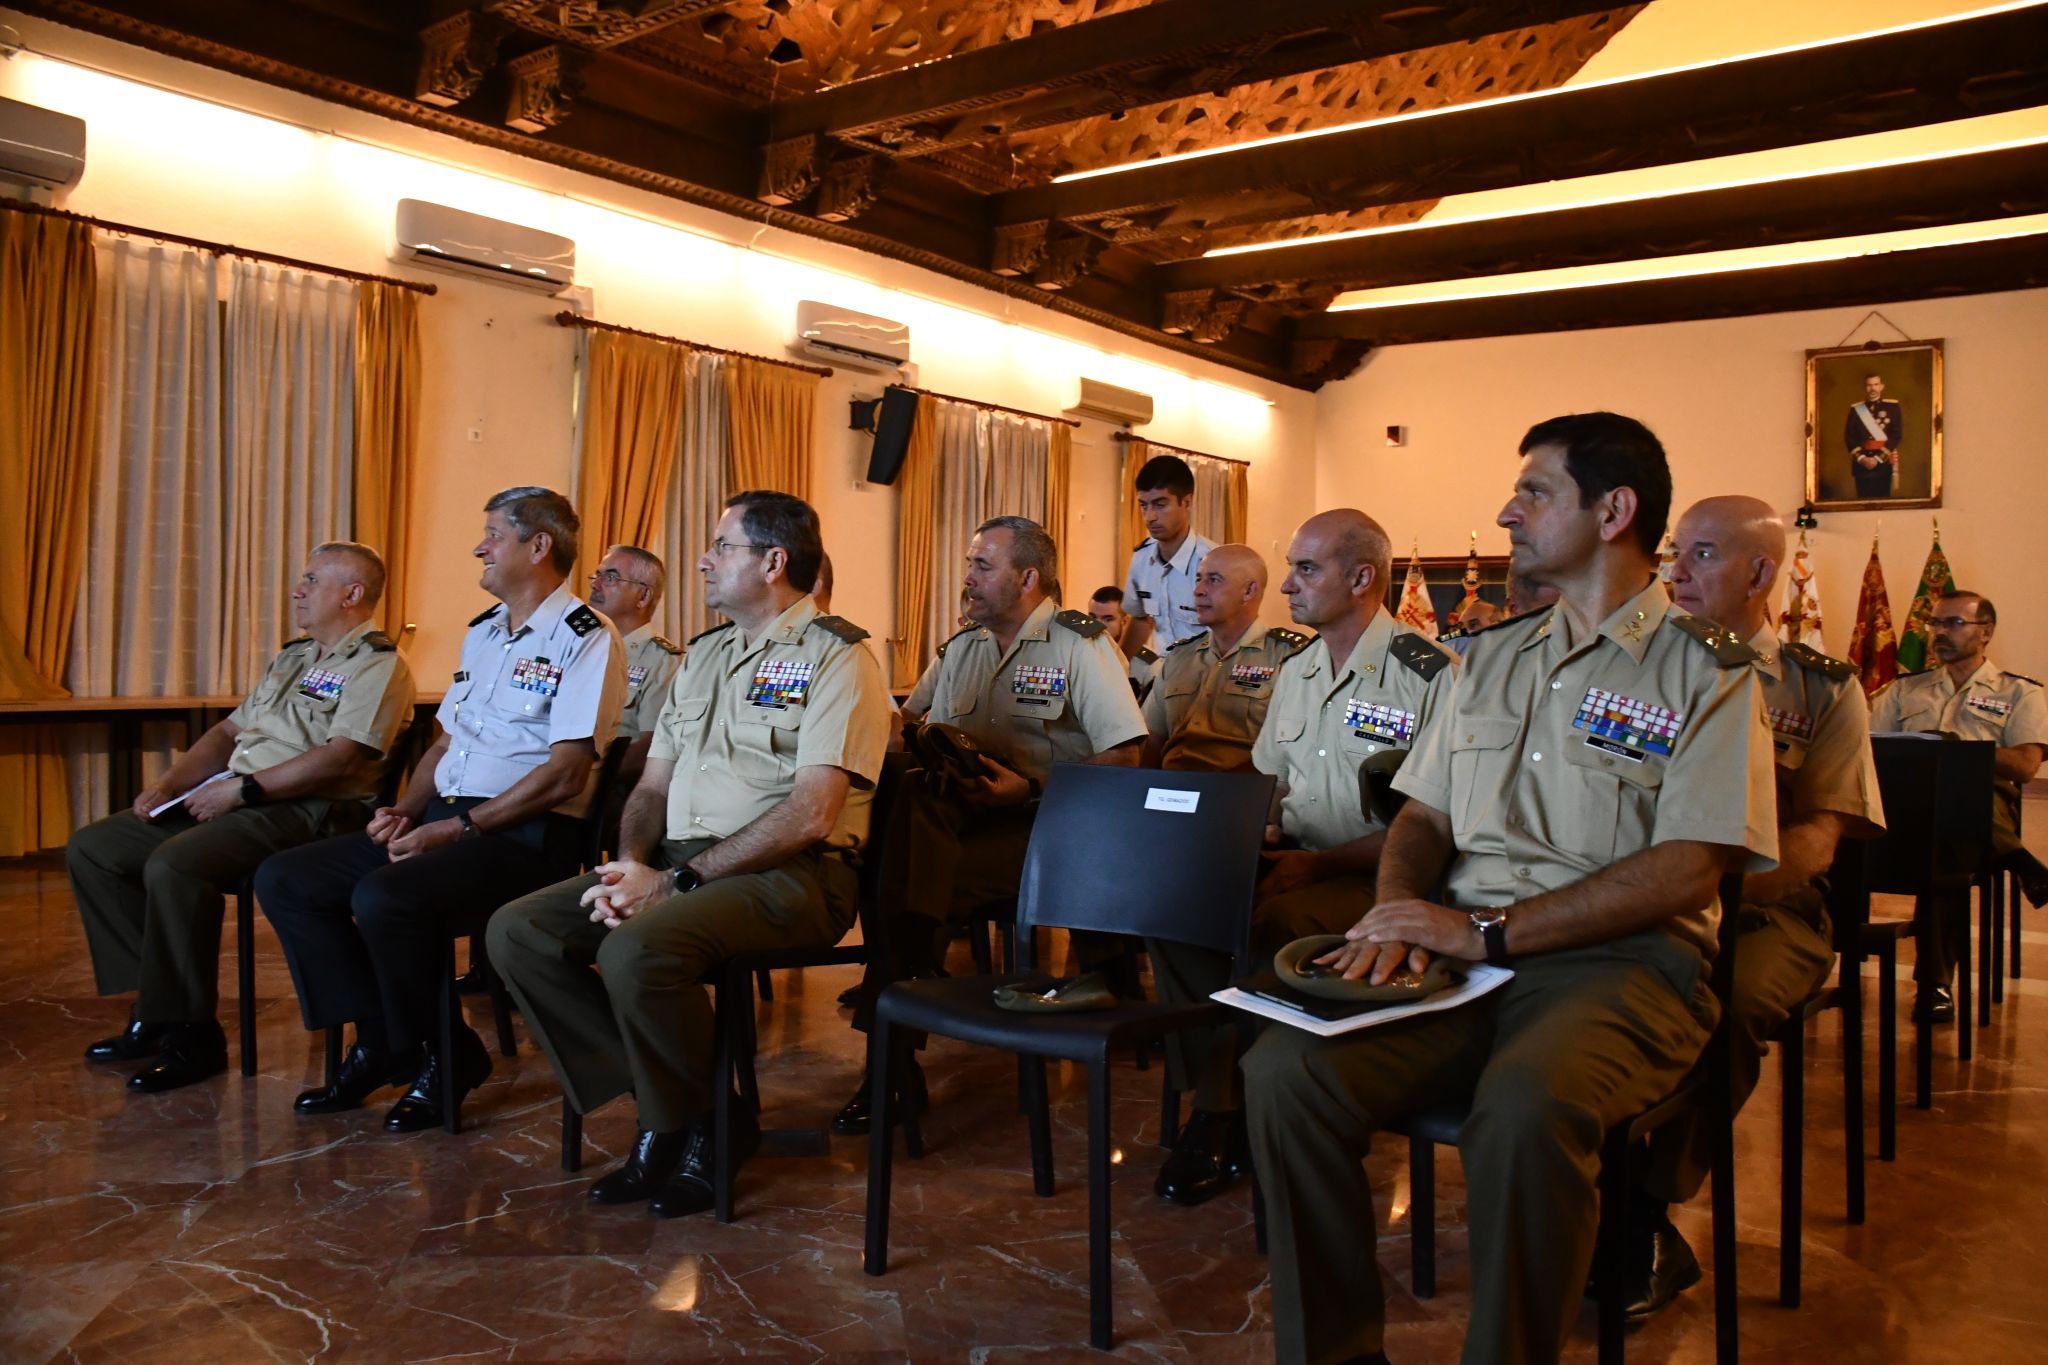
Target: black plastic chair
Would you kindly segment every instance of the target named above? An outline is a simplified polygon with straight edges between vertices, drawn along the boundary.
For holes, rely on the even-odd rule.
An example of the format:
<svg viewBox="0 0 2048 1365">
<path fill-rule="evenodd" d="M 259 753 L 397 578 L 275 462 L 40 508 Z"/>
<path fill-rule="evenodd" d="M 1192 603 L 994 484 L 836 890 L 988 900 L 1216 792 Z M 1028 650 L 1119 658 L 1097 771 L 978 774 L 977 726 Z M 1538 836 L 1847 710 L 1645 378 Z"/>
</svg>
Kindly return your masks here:
<svg viewBox="0 0 2048 1365">
<path fill-rule="evenodd" d="M 1711 1187 L 1715 1308 L 1716 1359 L 1725 1363 L 1737 1359 L 1736 1234 L 1733 1175 L 1734 1155 L 1729 1076 L 1735 1042 L 1728 1005 L 1736 969 L 1737 915 L 1742 877 L 1732 872 L 1722 879 L 1718 893 L 1723 907 L 1710 983 L 1721 1005 L 1720 1018 L 1695 1068 L 1671 1095 L 1647 1111 L 1610 1129 L 1604 1139 L 1599 1179 L 1599 1221 L 1594 1260 L 1598 1329 L 1598 1359 L 1605 1365 L 1619 1365 L 1625 1354 L 1625 1231 L 1630 1192 L 1640 1176 L 1647 1142 L 1651 1134 L 1703 1106 L 1710 1107 L 1709 1129 L 1714 1135 Z M 1409 1139 L 1410 1166 L 1411 1272 L 1415 1297 L 1429 1298 L 1435 1294 L 1435 1147 L 1456 1145 L 1470 1106 L 1436 1105 L 1389 1125 L 1388 1130 Z"/>
<path fill-rule="evenodd" d="M 254 1077 L 258 1069 L 255 985 L 255 874 L 253 869 L 243 880 L 236 894 L 237 983 L 241 1074 Z M 418 711 L 401 735 L 382 778 L 375 804 L 380 807 L 394 804 L 408 773 L 425 751 L 434 727 L 432 711 Z M 343 1034 L 338 1026 L 325 1031 L 325 1069 L 327 1082 L 331 1084 L 341 1062 Z"/>
<path fill-rule="evenodd" d="M 1177 773 L 1060 763 L 1049 778 L 1027 852 L 1015 919 L 1020 972 L 970 978 L 902 981 L 888 987 L 879 998 L 870 1047 L 872 1115 L 864 1269 L 872 1276 L 886 1271 L 893 1147 L 891 1071 L 908 1061 L 897 1031 L 920 1030 L 1017 1053 L 1025 1089 L 1035 1192 L 1050 1197 L 1054 1184 L 1045 1060 L 1063 1059 L 1087 1066 L 1089 1102 L 1090 1341 L 1103 1350 L 1111 1344 L 1109 1063 L 1112 1050 L 1232 1015 L 1220 1003 L 1131 1002 L 1106 1011 L 1075 1014 L 1029 1014 L 1000 1010 L 990 999 L 994 988 L 1014 982 L 1044 983 L 1035 968 L 1037 927 L 1155 937 L 1227 952 L 1244 970 L 1259 851 L 1274 782 L 1261 774 Z M 1168 861 L 1075 857 L 1102 829 L 1114 825 L 1136 846 L 1173 846 L 1180 855 Z M 904 1106 L 902 1122 L 910 1155 L 922 1154 L 922 1136 L 915 1112 Z"/>
</svg>

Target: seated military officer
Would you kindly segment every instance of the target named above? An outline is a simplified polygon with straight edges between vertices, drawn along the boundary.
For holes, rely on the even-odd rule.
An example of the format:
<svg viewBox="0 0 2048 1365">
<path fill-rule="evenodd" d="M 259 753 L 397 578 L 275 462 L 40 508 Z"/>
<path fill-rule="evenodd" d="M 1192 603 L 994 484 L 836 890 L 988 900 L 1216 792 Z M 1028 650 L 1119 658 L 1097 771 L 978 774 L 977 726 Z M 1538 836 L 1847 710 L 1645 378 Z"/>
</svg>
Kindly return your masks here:
<svg viewBox="0 0 2048 1365">
<path fill-rule="evenodd" d="M 886 941 L 871 953 L 855 1012 L 854 1027 L 866 1032 L 879 991 L 895 980 L 937 975 L 953 928 L 973 909 L 1015 894 L 1042 784 L 1057 761 L 1136 766 L 1146 725 L 1125 679 L 1124 662 L 1100 623 L 1084 612 L 1060 609 L 1048 586 L 1057 582 L 1057 554 L 1052 540 L 1036 522 L 1007 515 L 984 522 L 969 545 L 963 594 L 971 626 L 951 638 L 934 668 L 927 721 L 961 728 L 999 762 L 958 801 L 908 782 L 892 814 L 881 874 Z M 869 1130 L 867 1079 L 834 1120 L 834 1130 L 855 1135 Z"/>
<path fill-rule="evenodd" d="M 1732 1088 L 1737 1110 L 1754 1089 L 1769 1039 L 1826 979 L 1835 961 L 1822 881 L 1841 838 L 1874 838 L 1882 829 L 1883 816 L 1868 733 L 1868 709 L 1853 666 L 1799 644 L 1780 645 L 1772 628 L 1771 598 L 1787 548 L 1783 523 L 1769 505 L 1753 497 L 1725 496 L 1697 502 L 1678 520 L 1669 584 L 1676 606 L 1731 633 L 1753 651 L 1774 749 L 1778 827 L 1778 868 L 1745 878 L 1741 914 L 1740 962 L 1731 1007 L 1739 1044 Z M 1702 1277 L 1697 1260 L 1668 1218 L 1663 1202 L 1690 1200 L 1706 1179 L 1711 1151 L 1702 1125 L 1674 1125 L 1659 1137 L 1649 1186 L 1657 1201 L 1631 1208 L 1628 1318 L 1637 1322 L 1655 1314 Z"/>
<path fill-rule="evenodd" d="M 66 846 L 67 870 L 85 926 L 100 993 L 137 992 L 128 1028 L 87 1048 L 88 1062 L 157 1060 L 129 1078 L 131 1090 L 155 1092 L 189 1084 L 227 1069 L 225 1038 L 216 1020 L 218 959 L 224 896 L 275 851 L 361 826 L 368 819 L 386 758 L 410 720 L 415 688 L 406 663 L 389 637 L 369 627 L 386 578 L 377 552 L 355 542 L 329 542 L 314 549 L 292 593 L 294 623 L 307 634 L 286 643 L 258 685 L 234 712 L 210 729 L 126 810 L 77 831 Z M 150 812 L 182 794 L 184 801 L 154 817 Z"/>
<path fill-rule="evenodd" d="M 436 1032 L 442 946 L 453 933 L 476 931 L 494 908 L 576 869 L 597 756 L 613 735 L 625 689 L 623 655 L 615 630 L 566 586 L 576 558 L 578 520 L 566 497 L 545 488 L 516 486 L 486 503 L 480 585 L 500 602 L 469 622 L 457 670 L 437 715 L 440 730 L 397 805 L 378 810 L 365 830 L 274 856 L 257 873 L 259 902 L 279 934 L 309 1030 L 354 1022 L 356 1039 L 332 1083 L 300 1094 L 294 1108 L 307 1115 L 353 1109 L 383 1085 L 412 1084 L 384 1120 L 390 1132 L 414 1131 L 439 1124 L 443 1085 L 454 1087 L 457 1102 L 489 1076 L 492 1062 L 481 1040 L 457 1018 L 451 1075 L 442 1075 L 425 1043 Z"/>
<path fill-rule="evenodd" d="M 629 1090 L 638 1108 L 639 1134 L 625 1164 L 591 1186 L 591 1199 L 606 1204 L 647 1200 L 663 1218 L 695 1213 L 712 1204 L 713 1013 L 700 980 L 732 954 L 783 947 L 830 946 L 843 936 L 856 915 L 857 878 L 848 858 L 865 837 L 872 791 L 888 740 L 889 698 L 863 629 L 818 612 L 810 591 L 822 552 L 816 513 L 788 493 L 746 492 L 731 498 L 700 568 L 707 606 L 732 620 L 696 638 L 671 686 L 644 774 L 627 805 L 618 860 L 510 903 L 491 918 L 489 950 L 573 1103 L 584 1113 Z M 743 1106 L 738 1164 L 751 1152 L 756 1128 Z"/>
<path fill-rule="evenodd" d="M 1994 604 L 1980 593 L 1960 589 L 1939 599 L 1930 622 L 1932 650 L 1940 667 L 1896 679 L 1875 697 L 1870 711 L 1873 732 L 1918 731 L 1951 733 L 1962 739 L 1995 742 L 1993 846 L 2003 865 L 2019 873 L 2023 892 L 2036 908 L 2048 903 L 2048 869 L 2018 842 L 2018 818 L 2022 787 L 2037 773 L 2048 750 L 2048 697 L 2035 679 L 1999 668 L 1986 655 L 1998 623 Z M 1958 948 L 1967 942 L 1967 915 L 1951 901 L 1946 911 L 1931 904 L 1915 926 L 1917 1009 L 1922 1016 L 1945 1023 L 1955 1017 L 1951 986 Z"/>
<path fill-rule="evenodd" d="M 1122 652 L 1135 620 L 1124 610 L 1122 590 L 1113 584 L 1100 587 L 1092 594 L 1088 609 L 1090 615 L 1103 624 L 1112 643 Z M 1148 645 L 1140 645 L 1127 652 L 1127 672 L 1134 694 L 1143 707 L 1163 667 L 1161 655 Z"/>
<path fill-rule="evenodd" d="M 1719 628 L 1672 611 L 1655 569 L 1671 488 L 1662 446 L 1640 422 L 1596 412 L 1548 420 L 1526 434 L 1514 496 L 1501 513 L 1517 570 L 1560 589 L 1558 605 L 1483 633 L 1459 670 L 1447 673 L 1395 786 L 1408 795 L 1380 856 L 1377 902 L 1327 960 L 1353 980 L 1424 967 L 1434 955 L 1509 964 L 1515 977 L 1472 1005 L 1327 1040 L 1288 1026 L 1267 1029 L 1243 1060 L 1251 1142 L 1267 1206 L 1277 1356 L 1284 1362 L 1383 1359 L 1384 1300 L 1374 1253 L 1372 1199 L 1361 1161 L 1377 1128 L 1430 1103 L 1471 1101 L 1459 1148 L 1467 1178 L 1473 1306 L 1463 1356 L 1470 1362 L 1556 1361 L 1561 1353 L 1593 1255 L 1600 1143 L 1608 1126 L 1661 1100 L 1687 1073 L 1706 1042 L 1715 1010 L 1703 967 L 1714 940 L 1716 882 L 1730 861 L 1767 871 L 1777 848 L 1770 754 L 1749 650 Z M 1272 736 L 1283 712 L 1277 698 L 1264 733 Z"/>
<path fill-rule="evenodd" d="M 589 604 L 610 620 L 622 639 L 626 668 L 626 691 L 616 735 L 631 742 L 619 771 L 619 786 L 629 791 L 636 782 L 652 740 L 654 726 L 667 695 L 668 685 L 681 661 L 683 648 L 653 631 L 652 617 L 665 593 L 666 567 L 658 556 L 637 546 L 612 545 L 591 575 Z"/>
</svg>

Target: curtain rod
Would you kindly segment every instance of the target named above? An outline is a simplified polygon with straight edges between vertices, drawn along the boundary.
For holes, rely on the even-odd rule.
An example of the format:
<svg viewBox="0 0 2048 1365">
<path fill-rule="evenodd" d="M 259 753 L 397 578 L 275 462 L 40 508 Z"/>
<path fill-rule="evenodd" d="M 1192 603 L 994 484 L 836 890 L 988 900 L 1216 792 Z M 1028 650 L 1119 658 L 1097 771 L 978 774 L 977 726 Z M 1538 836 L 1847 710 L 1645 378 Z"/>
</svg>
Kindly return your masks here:
<svg viewBox="0 0 2048 1365">
<path fill-rule="evenodd" d="M 186 246 L 218 254 L 242 257 L 357 281 L 385 284 L 428 295 L 439 292 L 435 285 L 345 269 L 253 249 L 147 228 L 112 222 L 56 208 L 19 202 L 0 201 L 0 207 L 12 211 L 38 214 L 82 223 L 101 231 Z"/>
<path fill-rule="evenodd" d="M 1176 454 L 1249 467 L 1251 462 L 1245 460 L 1222 456 L 1171 445 L 1124 431 L 1113 434 L 1113 439 L 1120 442 L 1141 442 L 1155 449 Z"/>
<path fill-rule="evenodd" d="M 649 339 L 697 351 L 736 357 L 789 368 L 823 377 L 830 377 L 835 372 L 829 368 L 806 365 L 778 358 L 764 356 L 586 318 L 564 309 L 556 315 L 556 321 L 561 326 L 603 331 Z"/>
<path fill-rule="evenodd" d="M 1082 424 L 1074 419 L 1048 415 L 906 385 L 896 384 L 889 387 L 903 389 L 924 396 L 957 403 L 981 409 L 1009 414 L 1041 421 L 1061 423 L 1078 428 Z"/>
</svg>

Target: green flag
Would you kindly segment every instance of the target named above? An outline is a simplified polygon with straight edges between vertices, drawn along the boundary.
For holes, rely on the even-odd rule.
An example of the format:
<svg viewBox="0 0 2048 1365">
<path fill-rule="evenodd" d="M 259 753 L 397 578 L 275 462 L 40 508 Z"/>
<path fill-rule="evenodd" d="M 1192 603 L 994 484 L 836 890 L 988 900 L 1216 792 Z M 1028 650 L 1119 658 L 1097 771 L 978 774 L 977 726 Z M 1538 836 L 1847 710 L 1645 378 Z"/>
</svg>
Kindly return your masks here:
<svg viewBox="0 0 2048 1365">
<path fill-rule="evenodd" d="M 1930 634 L 1928 625 L 1936 603 L 1942 596 L 1955 590 L 1955 581 L 1940 542 L 1937 525 L 1932 546 L 1924 567 L 1897 649 L 1897 665 L 1900 673 L 1918 673 L 1930 668 Z"/>
</svg>

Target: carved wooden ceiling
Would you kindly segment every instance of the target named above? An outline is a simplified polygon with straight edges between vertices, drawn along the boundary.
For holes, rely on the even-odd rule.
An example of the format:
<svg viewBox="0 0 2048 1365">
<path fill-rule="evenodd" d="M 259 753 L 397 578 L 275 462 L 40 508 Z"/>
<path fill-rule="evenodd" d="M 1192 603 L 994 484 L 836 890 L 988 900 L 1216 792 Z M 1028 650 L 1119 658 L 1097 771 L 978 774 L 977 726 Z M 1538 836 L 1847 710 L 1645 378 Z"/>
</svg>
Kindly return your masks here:
<svg viewBox="0 0 2048 1365">
<path fill-rule="evenodd" d="M 1662 285 L 1584 289 L 1567 301 L 1492 300 L 1328 315 L 1328 301 L 1348 289 L 1676 254 L 2048 211 L 2048 154 L 2034 148 L 1940 163 L 1223 257 L 1213 249 L 1419 219 L 1445 195 L 1760 150 L 2048 103 L 2048 8 L 1992 15 L 1839 49 L 1801 52 L 1433 117 L 1351 125 L 1562 86 L 1642 7 L 1597 0 L 640 0 L 9 0 L 33 13 L 689 200 L 903 259 L 1248 371 L 1308 388 L 1350 372 L 1373 344 L 1745 312 L 2048 283 L 2037 242 L 1925 251 L 1905 270 L 1850 263 Z M 1290 133 L 1324 135 L 1074 180 L 1058 178 Z"/>
</svg>

